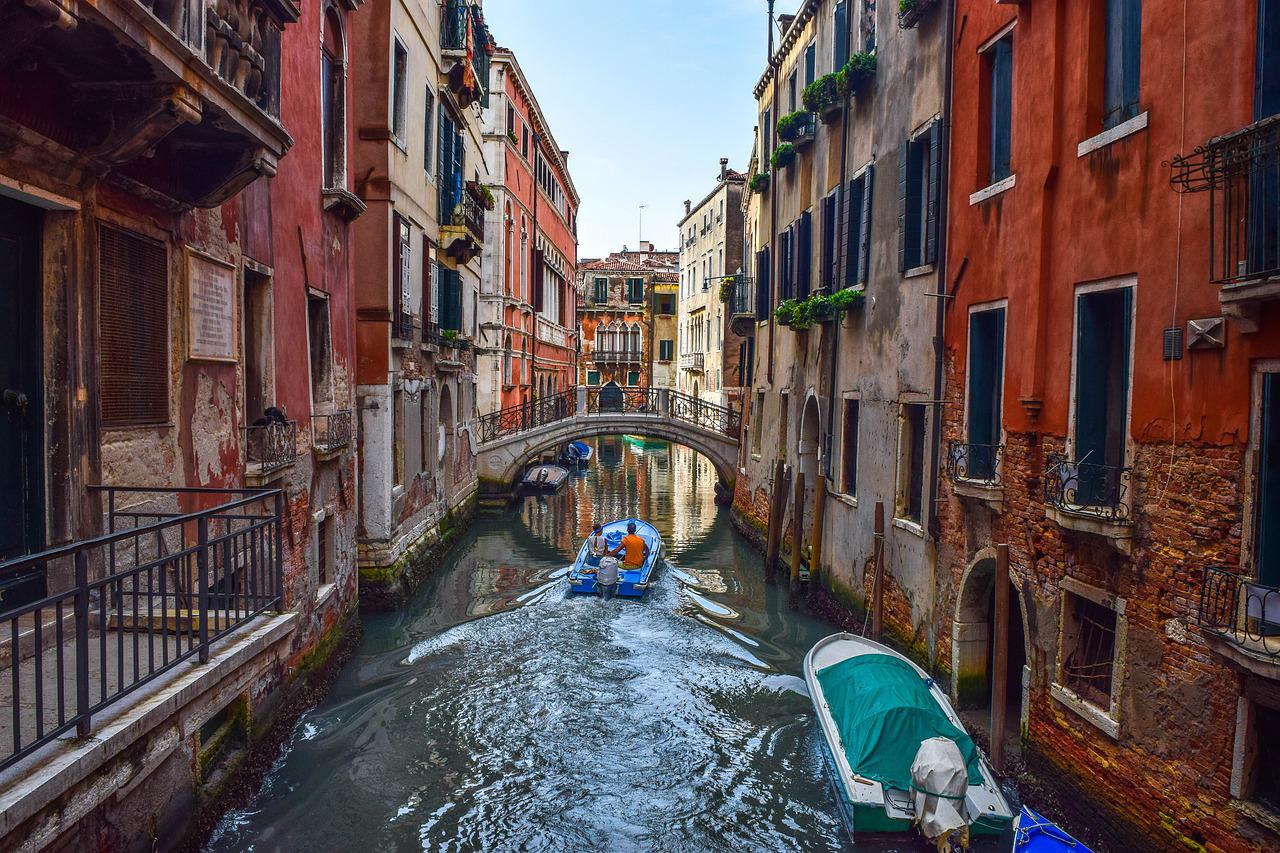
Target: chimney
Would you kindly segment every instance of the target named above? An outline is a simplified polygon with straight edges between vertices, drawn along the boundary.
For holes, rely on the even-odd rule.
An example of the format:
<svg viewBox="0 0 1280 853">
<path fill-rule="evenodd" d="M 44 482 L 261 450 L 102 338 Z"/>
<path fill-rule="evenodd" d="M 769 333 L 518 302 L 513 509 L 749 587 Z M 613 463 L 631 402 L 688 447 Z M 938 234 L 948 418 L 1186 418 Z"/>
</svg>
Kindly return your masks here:
<svg viewBox="0 0 1280 853">
<path fill-rule="evenodd" d="M 719 180 L 722 182 L 726 180 L 727 176 L 729 159 L 726 157 L 720 159 L 720 176 Z"/>
<path fill-rule="evenodd" d="M 653 253 L 655 250 L 654 244 L 650 241 L 646 241 L 641 243 L 641 250 L 648 253 Z"/>
<path fill-rule="evenodd" d="M 783 36 L 785 36 L 796 17 L 796 15 L 792 14 L 790 15 L 784 14 L 778 16 L 778 21 L 779 29 Z"/>
<path fill-rule="evenodd" d="M 684 212 L 686 217 L 690 216 L 691 210 L 691 200 L 684 200 Z"/>
<path fill-rule="evenodd" d="M 563 161 L 567 168 L 570 152 L 562 149 L 560 152 Z"/>
</svg>

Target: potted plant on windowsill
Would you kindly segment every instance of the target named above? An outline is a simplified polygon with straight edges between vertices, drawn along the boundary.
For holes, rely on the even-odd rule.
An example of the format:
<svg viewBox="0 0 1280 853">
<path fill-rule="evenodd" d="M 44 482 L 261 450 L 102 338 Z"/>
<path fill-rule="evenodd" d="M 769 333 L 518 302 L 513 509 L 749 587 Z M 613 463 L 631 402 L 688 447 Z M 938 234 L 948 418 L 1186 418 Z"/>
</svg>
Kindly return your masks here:
<svg viewBox="0 0 1280 853">
<path fill-rule="evenodd" d="M 805 312 L 810 320 L 821 323 L 829 322 L 835 317 L 836 311 L 831 297 L 824 294 L 815 294 L 806 299 L 804 305 Z"/>
<path fill-rule="evenodd" d="M 459 347 L 459 334 L 457 330 L 451 329 L 443 329 L 439 335 L 440 341 L 442 346 L 454 348 Z"/>
<path fill-rule="evenodd" d="M 806 110 L 820 115 L 825 123 L 829 123 L 837 119 L 843 107 L 843 98 L 840 88 L 840 82 L 844 71 L 839 71 L 819 78 L 805 88 L 803 92 L 803 102 Z"/>
<path fill-rule="evenodd" d="M 772 165 L 774 169 L 782 170 L 790 166 L 796 160 L 796 150 L 794 145 L 788 142 L 784 142 L 777 147 L 772 156 Z"/>
<path fill-rule="evenodd" d="M 736 282 L 735 276 L 726 276 L 721 279 L 718 293 L 720 302 L 727 304 L 732 300 Z"/>
<path fill-rule="evenodd" d="M 513 145 L 518 145 L 519 140 L 516 133 L 513 128 L 508 130 L 507 137 Z"/>
<path fill-rule="evenodd" d="M 916 26 L 926 13 L 937 4 L 937 0 L 899 0 L 899 9 L 898 13 L 899 27 L 903 29 L 910 29 Z"/>
<path fill-rule="evenodd" d="M 875 77 L 877 64 L 876 55 L 870 52 L 863 51 L 854 54 L 841 72 L 844 77 L 838 81 L 845 94 L 856 95 Z"/>
<path fill-rule="evenodd" d="M 777 124 L 777 131 L 780 138 L 785 141 L 801 146 L 813 140 L 814 134 L 813 113 L 803 109 L 782 117 Z"/>
<path fill-rule="evenodd" d="M 486 185 L 480 185 L 480 203 L 485 210 L 490 211 L 494 210 L 496 203 L 495 197 L 490 188 Z"/>
<path fill-rule="evenodd" d="M 758 172 L 751 178 L 749 183 L 750 189 L 754 192 L 761 193 L 768 188 L 771 179 L 770 172 Z"/>
<path fill-rule="evenodd" d="M 845 312 L 865 305 L 865 291 L 860 287 L 858 288 L 846 288 L 838 290 L 829 297 L 833 309 L 837 312 Z"/>
</svg>

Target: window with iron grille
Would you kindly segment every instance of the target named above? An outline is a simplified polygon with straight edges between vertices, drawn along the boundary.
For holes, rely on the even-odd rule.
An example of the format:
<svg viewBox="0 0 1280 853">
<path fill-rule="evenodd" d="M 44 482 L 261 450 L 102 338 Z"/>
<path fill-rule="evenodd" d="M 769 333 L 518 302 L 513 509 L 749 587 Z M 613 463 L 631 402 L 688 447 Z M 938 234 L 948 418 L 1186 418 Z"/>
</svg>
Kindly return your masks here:
<svg viewBox="0 0 1280 853">
<path fill-rule="evenodd" d="M 1064 684 L 1084 699 L 1105 710 L 1110 710 L 1113 675 L 1117 618 L 1114 609 L 1064 590 L 1065 601 L 1064 608 L 1062 673 Z"/>
<path fill-rule="evenodd" d="M 99 224 L 99 340 L 100 352 L 99 383 L 102 426 L 110 428 L 161 424 L 169 421 L 169 298 L 166 249 L 162 243 L 122 229 Z"/>
</svg>

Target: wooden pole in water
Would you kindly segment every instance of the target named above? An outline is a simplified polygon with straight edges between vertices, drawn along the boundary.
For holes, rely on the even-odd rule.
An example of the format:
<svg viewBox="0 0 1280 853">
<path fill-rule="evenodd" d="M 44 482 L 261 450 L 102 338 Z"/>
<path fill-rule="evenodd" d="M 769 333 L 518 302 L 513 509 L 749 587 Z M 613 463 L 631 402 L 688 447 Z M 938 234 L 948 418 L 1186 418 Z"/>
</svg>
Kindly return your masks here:
<svg viewBox="0 0 1280 853">
<path fill-rule="evenodd" d="M 885 518 L 883 502 L 877 502 L 875 506 L 874 521 L 874 538 L 875 542 L 873 551 L 875 560 L 872 597 L 872 638 L 877 641 L 881 639 L 883 620 L 883 593 L 882 586 L 884 554 Z"/>
<path fill-rule="evenodd" d="M 809 564 L 810 572 L 810 584 L 817 582 L 819 578 L 825 515 L 825 510 L 827 491 L 825 478 L 819 476 L 815 485 L 815 493 L 813 507 L 813 527 L 810 546 Z"/>
<path fill-rule="evenodd" d="M 776 565 L 779 552 L 786 496 L 789 485 L 784 461 L 779 459 L 775 465 L 770 503 L 769 523 L 766 549 L 765 576 L 766 582 L 772 582 L 776 575 Z"/>
<path fill-rule="evenodd" d="M 794 607 L 795 602 L 794 597 L 798 591 L 800 575 L 800 567 L 801 553 L 803 546 L 803 525 L 805 484 L 806 476 L 804 472 L 799 472 L 796 476 L 793 504 L 792 531 L 792 550 L 790 562 L 790 591 L 793 597 L 791 602 Z"/>
<path fill-rule="evenodd" d="M 1004 772 L 1004 752 L 1008 666 L 1009 618 L 1010 601 L 1009 554 L 1008 544 L 999 544 L 997 548 L 995 576 L 995 590 L 993 651 L 991 681 L 991 755 L 992 763 L 997 772 Z"/>
</svg>

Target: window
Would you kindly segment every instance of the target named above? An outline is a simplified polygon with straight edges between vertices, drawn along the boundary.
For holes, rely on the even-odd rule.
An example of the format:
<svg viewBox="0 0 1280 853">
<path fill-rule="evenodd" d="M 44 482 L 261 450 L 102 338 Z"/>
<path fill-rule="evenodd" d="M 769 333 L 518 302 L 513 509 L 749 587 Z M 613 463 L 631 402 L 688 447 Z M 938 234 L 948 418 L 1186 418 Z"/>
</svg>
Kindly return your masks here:
<svg viewBox="0 0 1280 853">
<path fill-rule="evenodd" d="M 1001 443 L 1005 308 L 974 311 L 970 316 L 969 333 L 967 425 L 967 478 L 975 480 L 994 480 L 998 456 L 998 447 Z"/>
<path fill-rule="evenodd" d="M 1280 112 L 1280 3 L 1275 0 L 1266 0 L 1258 4 L 1257 15 L 1257 40 L 1254 87 L 1254 118 L 1257 122 Z M 1270 209 L 1275 209 L 1273 204 Z"/>
<path fill-rule="evenodd" d="M 461 332 L 463 328 L 462 321 L 462 286 L 461 275 L 459 271 L 446 268 L 439 268 L 440 291 L 439 326 L 441 330 L 452 330 Z"/>
<path fill-rule="evenodd" d="M 1257 471 L 1256 482 L 1254 550 L 1257 580 L 1263 585 L 1280 588 L 1280 373 L 1262 373 L 1261 379 L 1256 446 Z"/>
<path fill-rule="evenodd" d="M 904 143 L 901 149 L 899 169 L 899 267 L 902 272 L 936 262 L 937 246 L 937 212 L 939 200 L 939 124 L 935 121 L 927 131 Z"/>
<path fill-rule="evenodd" d="M 509 103 L 507 107 L 507 127 L 513 137 L 515 136 L 516 120 L 516 112 L 514 106 Z"/>
<path fill-rule="evenodd" d="M 1125 464 L 1131 323 L 1133 288 L 1120 288 L 1078 293 L 1076 322 L 1074 455 L 1077 471 L 1076 502 L 1083 506 L 1110 506 L 1118 500 L 1116 470 Z"/>
<path fill-rule="evenodd" d="M 454 210 L 461 200 L 465 170 L 465 150 L 462 134 L 462 124 L 456 120 L 442 104 L 438 110 L 437 160 L 438 166 L 438 213 L 440 224 L 445 225 L 451 224 Z"/>
<path fill-rule="evenodd" d="M 326 514 L 325 519 L 316 524 L 316 548 L 315 561 L 317 569 L 317 587 L 321 587 L 329 583 L 332 577 L 333 545 L 333 519 Z"/>
<path fill-rule="evenodd" d="M 837 212 L 839 190 L 837 190 L 823 199 L 821 203 L 821 259 L 819 281 L 821 286 L 834 289 L 837 281 L 836 263 L 838 256 L 836 249 Z"/>
<path fill-rule="evenodd" d="M 529 149 L 530 136 L 528 126 L 522 123 L 521 146 L 521 154 L 527 161 L 530 152 Z"/>
<path fill-rule="evenodd" d="M 321 124 L 324 188 L 344 187 L 345 183 L 345 135 L 346 127 L 345 104 L 345 71 L 344 62 L 345 52 L 340 19 L 331 7 L 325 14 L 321 58 Z"/>
<path fill-rule="evenodd" d="M 435 430 L 431 409 L 432 395 L 429 389 L 425 386 L 420 396 L 421 402 L 419 409 L 419 448 L 421 464 L 421 471 L 424 477 L 431 471 L 432 449 Z"/>
<path fill-rule="evenodd" d="M 798 109 L 797 76 L 797 71 L 793 70 L 788 80 L 788 112 L 794 112 Z"/>
<path fill-rule="evenodd" d="M 1106 0 L 1105 69 L 1104 81 L 1103 128 L 1109 129 L 1139 114 L 1139 104 L 1141 29 L 1141 0 Z"/>
<path fill-rule="evenodd" d="M 639 371 L 630 371 L 627 375 L 627 384 L 630 386 L 638 386 L 640 383 L 640 375 Z"/>
<path fill-rule="evenodd" d="M 1243 755 L 1238 755 L 1237 760 L 1242 763 L 1240 798 L 1255 804 L 1273 813 L 1280 813 L 1280 706 L 1280 698 L 1272 691 L 1266 691 L 1266 702 L 1246 699 L 1248 712 Z M 1261 699 L 1266 688 L 1251 682 L 1246 688 Z"/>
<path fill-rule="evenodd" d="M 397 37 L 394 41 L 393 54 L 391 104 L 391 126 L 392 134 L 403 147 L 406 135 L 407 64 L 408 60 L 406 48 Z"/>
<path fill-rule="evenodd" d="M 433 150 L 432 143 L 435 121 L 434 111 L 435 105 L 435 94 L 429 85 L 425 91 L 424 128 L 424 168 L 429 175 L 433 172 Z"/>
<path fill-rule="evenodd" d="M 844 2 L 836 2 L 833 13 L 833 71 L 840 71 L 849 62 L 848 21 L 848 4 Z"/>
<path fill-rule="evenodd" d="M 630 304 L 642 304 L 644 297 L 644 281 L 640 278 L 628 278 L 626 281 L 627 295 L 627 299 Z"/>
<path fill-rule="evenodd" d="M 863 0 L 860 4 L 861 8 L 861 18 L 859 22 L 859 30 L 862 38 L 863 52 L 874 53 L 876 49 L 877 37 L 875 14 L 876 16 L 876 3 Z"/>
<path fill-rule="evenodd" d="M 844 399 L 843 404 L 843 412 L 841 442 L 841 468 L 840 491 L 850 496 L 857 495 L 857 472 L 860 401 L 856 399 Z"/>
<path fill-rule="evenodd" d="M 794 243 L 794 226 L 790 226 L 780 234 L 778 240 L 780 254 L 779 261 L 779 284 L 777 298 L 779 302 L 792 298 L 794 294 L 794 282 L 795 278 L 794 269 L 795 258 Z"/>
<path fill-rule="evenodd" d="M 657 298 L 657 313 L 660 315 L 674 315 L 676 312 L 676 301 L 673 294 L 659 294 Z"/>
<path fill-rule="evenodd" d="M 412 337 L 412 322 L 411 315 L 412 301 L 411 286 L 412 264 L 412 231 L 410 223 L 403 217 L 396 215 L 395 219 L 397 236 L 396 251 L 396 291 L 393 295 L 395 310 L 393 337 L 407 340 Z"/>
<path fill-rule="evenodd" d="M 587 372 L 587 384 L 590 386 L 598 386 L 600 383 L 600 371 L 592 370 Z"/>
<path fill-rule="evenodd" d="M 312 398 L 313 403 L 332 403 L 334 398 L 332 383 L 332 364 L 329 307 L 328 297 L 311 292 L 307 294 L 308 337 Z"/>
<path fill-rule="evenodd" d="M 264 415 L 266 409 L 274 404 L 272 385 L 274 358 L 272 335 L 273 308 L 271 278 L 246 268 L 244 272 L 243 325 L 243 359 L 245 371 L 245 423 L 252 423 Z"/>
<path fill-rule="evenodd" d="M 1061 664 L 1060 677 L 1063 685 L 1088 702 L 1106 711 L 1110 711 L 1113 676 L 1117 618 L 1116 611 L 1107 606 L 1064 589 Z"/>
<path fill-rule="evenodd" d="M 797 224 L 796 269 L 795 292 L 797 299 L 803 299 L 809 295 L 811 284 L 812 246 L 812 211 L 805 211 L 801 216 Z"/>
<path fill-rule="evenodd" d="M 844 237 L 842 251 L 842 262 L 843 274 L 840 278 L 841 286 L 866 285 L 869 279 L 870 234 L 873 166 L 868 165 L 863 173 L 848 183 L 844 201 L 846 211 L 843 221 Z"/>
<path fill-rule="evenodd" d="M 669 362 L 673 360 L 674 345 L 674 341 L 669 339 L 659 340 L 659 360 L 665 362 Z"/>
<path fill-rule="evenodd" d="M 755 317 L 757 321 L 765 321 L 770 317 L 771 296 L 770 288 L 771 272 L 771 266 L 770 249 L 767 245 L 756 253 L 756 292 Z"/>
<path fill-rule="evenodd" d="M 596 304 L 601 305 L 608 303 L 608 278 L 594 278 L 594 300 Z"/>
<path fill-rule="evenodd" d="M 100 346 L 99 379 L 102 426 L 109 428 L 163 424 L 169 420 L 169 299 L 165 245 L 135 233 L 101 224 L 99 228 L 99 332 Z"/>
<path fill-rule="evenodd" d="M 923 404 L 903 404 L 902 409 L 899 448 L 899 496 L 897 517 L 917 524 L 921 523 L 923 503 L 926 409 Z"/>
<path fill-rule="evenodd" d="M 751 425 L 751 450 L 754 455 L 759 455 L 761 451 L 763 430 L 762 426 L 765 398 L 765 393 L 761 391 L 755 394 Z"/>
<path fill-rule="evenodd" d="M 404 483 L 405 463 L 405 425 L 406 413 L 404 409 L 404 393 L 398 387 L 393 394 L 393 485 L 399 486 Z"/>
<path fill-rule="evenodd" d="M 986 122 L 988 129 L 987 149 L 988 183 L 993 184 L 1011 176 L 1011 133 L 1013 65 L 1013 37 L 1011 33 L 1001 38 L 985 52 L 983 62 L 987 78 L 985 90 Z"/>
<path fill-rule="evenodd" d="M 772 154 L 772 136 L 774 129 L 772 118 L 772 112 L 771 108 L 767 108 L 763 114 L 761 125 L 762 149 L 763 155 L 760 162 L 766 164 L 770 162 Z"/>
<path fill-rule="evenodd" d="M 806 49 L 804 57 L 805 69 L 805 74 L 804 83 L 806 87 L 814 82 L 816 78 L 816 43 L 811 42 Z"/>
</svg>

